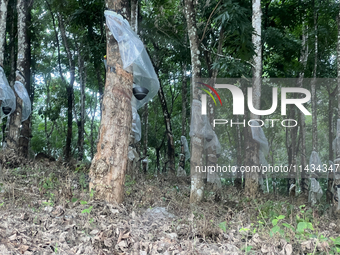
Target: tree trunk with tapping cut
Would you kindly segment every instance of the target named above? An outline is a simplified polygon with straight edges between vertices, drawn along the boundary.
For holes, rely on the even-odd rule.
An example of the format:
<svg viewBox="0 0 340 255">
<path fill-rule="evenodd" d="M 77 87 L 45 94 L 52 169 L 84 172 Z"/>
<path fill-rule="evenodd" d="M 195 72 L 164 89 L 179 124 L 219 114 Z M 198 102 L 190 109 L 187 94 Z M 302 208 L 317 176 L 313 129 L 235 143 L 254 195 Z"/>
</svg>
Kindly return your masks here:
<svg viewBox="0 0 340 255">
<path fill-rule="evenodd" d="M 103 108 L 102 115 L 99 140 L 97 146 L 97 152 L 92 162 L 90 170 L 90 176 L 91 180 L 89 188 L 95 190 L 95 198 L 104 200 L 110 203 L 114 202 L 121 203 L 124 198 L 124 190 L 125 174 L 127 167 L 127 157 L 132 120 L 132 115 L 131 102 L 133 82 L 133 74 L 123 70 L 123 66 L 119 51 L 118 44 L 107 28 L 107 64 L 106 81 L 102 104 Z M 129 5 L 129 1 L 125 0 L 106 0 L 106 8 L 118 11 L 119 9 L 124 17 L 130 17 Z"/>
</svg>

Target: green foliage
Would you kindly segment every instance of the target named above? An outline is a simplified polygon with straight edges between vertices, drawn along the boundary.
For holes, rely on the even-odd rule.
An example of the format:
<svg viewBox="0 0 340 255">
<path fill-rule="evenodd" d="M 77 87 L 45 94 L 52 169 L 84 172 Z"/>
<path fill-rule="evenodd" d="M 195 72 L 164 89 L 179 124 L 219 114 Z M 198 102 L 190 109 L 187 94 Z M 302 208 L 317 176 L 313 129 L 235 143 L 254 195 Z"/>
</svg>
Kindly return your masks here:
<svg viewBox="0 0 340 255">
<path fill-rule="evenodd" d="M 88 214 L 89 215 L 90 214 L 93 207 L 94 206 L 90 206 L 89 208 L 82 210 L 82 212 L 80 213 L 84 214 Z"/>
<path fill-rule="evenodd" d="M 227 230 L 227 225 L 226 221 L 219 223 L 219 228 L 224 232 L 228 231 Z"/>
</svg>

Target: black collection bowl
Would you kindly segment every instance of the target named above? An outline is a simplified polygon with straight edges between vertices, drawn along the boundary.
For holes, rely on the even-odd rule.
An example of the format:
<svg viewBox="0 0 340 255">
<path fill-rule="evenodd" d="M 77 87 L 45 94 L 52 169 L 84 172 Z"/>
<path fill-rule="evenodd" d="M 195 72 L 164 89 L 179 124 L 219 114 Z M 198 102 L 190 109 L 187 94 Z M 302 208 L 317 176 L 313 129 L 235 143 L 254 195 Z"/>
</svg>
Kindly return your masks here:
<svg viewBox="0 0 340 255">
<path fill-rule="evenodd" d="M 134 96 L 138 99 L 136 100 L 141 100 L 145 98 L 149 91 L 149 90 L 143 87 L 135 87 L 133 88 L 133 92 Z"/>
<path fill-rule="evenodd" d="M 8 115 L 11 111 L 12 109 L 9 107 L 2 107 L 2 110 L 5 115 Z"/>
</svg>

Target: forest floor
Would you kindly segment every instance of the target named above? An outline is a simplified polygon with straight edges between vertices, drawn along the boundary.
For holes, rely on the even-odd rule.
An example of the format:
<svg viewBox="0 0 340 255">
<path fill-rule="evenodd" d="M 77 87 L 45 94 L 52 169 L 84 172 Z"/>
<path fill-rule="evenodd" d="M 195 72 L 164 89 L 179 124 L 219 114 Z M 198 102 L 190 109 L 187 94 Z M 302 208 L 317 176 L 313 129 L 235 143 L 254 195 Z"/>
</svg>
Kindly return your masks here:
<svg viewBox="0 0 340 255">
<path fill-rule="evenodd" d="M 329 216 L 327 206 L 323 205 L 311 208 L 300 197 L 293 199 L 286 197 L 263 194 L 254 199 L 248 198 L 231 186 L 225 186 L 222 192 L 217 195 L 212 188 L 206 190 L 204 202 L 195 206 L 189 204 L 190 179 L 170 178 L 164 175 L 139 177 L 134 180 L 128 175 L 125 190 L 125 202 L 121 204 L 110 204 L 92 199 L 93 195 L 88 190 L 87 169 L 81 165 L 74 168 L 44 159 L 40 161 L 26 162 L 19 160 L 14 164 L 9 157 L 0 159 L 3 167 L 0 185 L 0 254 L 136 254 L 140 255 L 153 254 L 281 254 L 338 254 L 340 246 L 340 224 Z"/>
</svg>

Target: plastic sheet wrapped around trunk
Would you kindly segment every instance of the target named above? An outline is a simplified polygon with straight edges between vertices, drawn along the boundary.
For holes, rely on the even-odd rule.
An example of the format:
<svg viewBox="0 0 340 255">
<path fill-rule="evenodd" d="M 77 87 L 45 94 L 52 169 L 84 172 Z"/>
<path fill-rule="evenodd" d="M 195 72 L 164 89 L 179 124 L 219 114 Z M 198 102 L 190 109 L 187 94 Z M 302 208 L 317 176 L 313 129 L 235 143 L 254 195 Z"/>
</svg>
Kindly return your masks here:
<svg viewBox="0 0 340 255">
<path fill-rule="evenodd" d="M 311 202 L 312 206 L 316 204 L 321 198 L 323 194 L 322 188 L 321 187 L 318 181 L 314 178 L 310 178 L 311 182 L 310 190 L 309 193 L 309 197 L 308 201 Z"/>
<path fill-rule="evenodd" d="M 28 119 L 31 113 L 31 102 L 29 96 L 25 87 L 21 82 L 17 81 L 16 81 L 14 85 L 15 92 L 16 92 L 18 96 L 22 99 L 23 103 L 22 104 L 22 118 L 21 120 L 22 122 Z"/>
<path fill-rule="evenodd" d="M 118 43 L 121 57 L 123 64 L 123 68 L 127 70 L 128 68 L 132 67 L 134 87 L 138 86 L 147 89 L 148 91 L 147 95 L 141 100 L 139 100 L 135 97 L 132 98 L 132 106 L 138 110 L 140 108 L 154 97 L 157 93 L 159 89 L 159 82 L 153 66 L 141 40 L 140 40 L 138 36 L 131 28 L 127 20 L 126 20 L 120 15 L 112 11 L 105 11 L 106 23 L 114 37 Z"/>
<path fill-rule="evenodd" d="M 16 100 L 15 95 L 12 89 L 9 85 L 3 69 L 4 68 L 0 67 L 0 99 L 1 103 L 0 116 L 0 120 L 11 114 L 15 111 L 16 107 Z"/>
<path fill-rule="evenodd" d="M 194 136 L 198 136 L 203 137 L 203 126 L 204 124 L 202 120 L 201 110 L 202 104 L 199 100 L 193 99 L 192 105 L 191 108 L 192 108 L 191 112 L 191 116 L 190 131 L 189 133 L 190 137 Z"/>
<path fill-rule="evenodd" d="M 141 139 L 141 124 L 140 117 L 138 113 L 136 108 L 132 107 L 132 131 L 134 134 L 135 142 L 139 142 Z"/>
<path fill-rule="evenodd" d="M 251 120 L 250 123 L 251 124 L 252 138 L 258 143 L 260 147 L 259 150 L 265 155 L 263 156 L 267 156 L 269 152 L 269 147 L 267 138 L 266 138 L 262 128 L 258 122 L 254 120 Z"/>
<path fill-rule="evenodd" d="M 185 136 L 181 136 L 181 142 L 184 148 L 185 156 L 185 160 L 191 159 L 190 158 L 190 153 L 188 144 L 187 140 Z"/>
<path fill-rule="evenodd" d="M 218 139 L 216 134 L 215 133 L 214 131 L 213 135 L 213 139 L 212 137 L 211 141 L 205 143 L 205 144 L 204 148 L 206 149 L 210 148 L 217 154 L 215 155 L 220 155 L 222 150 L 221 145 Z"/>
<path fill-rule="evenodd" d="M 316 169 L 322 169 L 322 163 L 320 159 L 319 155 L 316 151 L 312 151 L 309 162 L 309 168 L 310 172 L 315 173 L 319 173 L 320 171 Z"/>
</svg>

